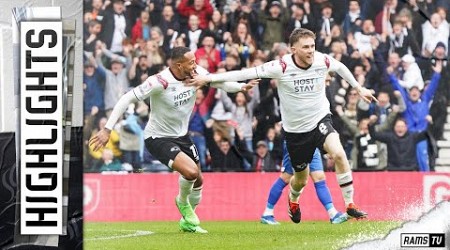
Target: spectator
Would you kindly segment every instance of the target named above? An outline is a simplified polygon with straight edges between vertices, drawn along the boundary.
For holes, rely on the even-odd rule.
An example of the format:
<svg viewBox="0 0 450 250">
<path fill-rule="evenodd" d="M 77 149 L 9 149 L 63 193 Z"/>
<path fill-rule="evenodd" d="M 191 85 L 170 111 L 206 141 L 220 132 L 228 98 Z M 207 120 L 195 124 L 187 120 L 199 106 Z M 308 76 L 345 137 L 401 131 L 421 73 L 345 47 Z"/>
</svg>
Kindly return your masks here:
<svg viewBox="0 0 450 250">
<path fill-rule="evenodd" d="M 290 8 L 292 8 L 292 12 L 293 14 L 288 21 L 286 31 L 285 29 L 284 41 L 288 41 L 290 35 L 294 29 L 299 28 L 304 28 L 312 30 L 315 30 L 315 25 L 314 21 L 315 21 L 310 12 L 310 9 L 305 9 L 305 6 L 301 4 L 295 4 Z"/>
<path fill-rule="evenodd" d="M 262 79 L 258 85 L 260 93 L 260 103 L 256 108 L 254 114 L 255 118 L 253 122 L 254 132 L 253 140 L 259 141 L 264 139 L 266 135 L 264 132 L 275 125 L 275 123 L 281 120 L 279 106 L 279 101 L 277 89 L 277 81 L 274 79 Z M 263 64 L 263 61 L 259 59 L 255 59 L 252 66 L 257 66 Z"/>
<path fill-rule="evenodd" d="M 106 72 L 105 90 L 104 95 L 105 104 L 105 108 L 108 117 L 111 111 L 122 95 L 128 91 L 129 83 L 127 74 L 128 70 L 131 65 L 129 52 L 124 52 L 129 56 L 125 57 L 120 57 L 112 53 L 103 46 L 102 49 L 97 50 L 96 56 L 97 58 L 97 63 L 100 68 Z M 111 59 L 111 70 L 105 68 L 101 59 L 102 54 L 104 54 Z"/>
<path fill-rule="evenodd" d="M 157 72 L 161 71 L 164 67 L 165 57 L 164 53 L 161 47 L 158 46 L 157 41 L 151 40 L 147 42 L 146 49 L 146 53 L 145 53 L 147 56 L 148 64 L 151 68 L 152 72 Z M 155 26 L 154 30 L 158 28 L 156 27 Z"/>
<path fill-rule="evenodd" d="M 146 2 L 147 1 L 135 1 L 125 0 L 125 3 L 124 3 L 126 10 L 127 15 L 130 21 L 130 27 L 133 27 L 136 23 L 140 16 L 142 11 L 146 10 L 148 13 L 149 9 L 149 8 Z M 151 2 L 161 1 L 163 0 L 154 0 Z"/>
<path fill-rule="evenodd" d="M 270 154 L 272 159 L 275 163 L 277 166 L 281 166 L 281 164 L 283 157 L 283 144 L 281 136 L 277 134 L 274 127 L 270 127 L 266 132 L 266 136 L 264 142 L 266 143 L 267 149 Z"/>
<path fill-rule="evenodd" d="M 210 20 L 214 10 L 209 0 L 181 0 L 180 4 L 178 6 L 178 11 L 181 16 L 185 17 L 190 19 L 192 15 L 194 15 L 198 17 L 198 27 L 201 29 L 205 29 L 208 27 L 208 23 Z"/>
<path fill-rule="evenodd" d="M 249 95 L 243 92 L 237 92 L 235 96 L 235 102 L 233 102 L 226 92 L 220 91 L 220 97 L 223 104 L 226 110 L 231 112 L 233 120 L 238 123 L 243 132 L 245 142 L 248 150 L 252 151 L 253 147 L 253 141 L 252 143 L 253 133 L 252 125 L 253 119 L 253 115 L 255 107 L 259 104 L 260 99 L 259 90 L 258 88 L 254 88 L 253 91 L 249 92 Z"/>
<path fill-rule="evenodd" d="M 253 9 L 252 3 L 248 1 L 245 4 L 240 1 L 232 1 L 229 5 L 229 10 L 230 10 L 226 16 L 229 23 L 229 31 L 235 31 L 239 23 L 243 23 L 249 27 L 249 31 L 254 38 L 259 37 L 258 26 L 259 24 L 257 18 L 257 9 Z"/>
<path fill-rule="evenodd" d="M 149 1 L 131 1 L 134 2 L 138 2 L 147 3 L 147 7 L 144 9 L 149 11 L 150 15 L 150 22 L 155 26 L 159 27 L 161 25 L 162 17 L 162 13 L 165 6 L 172 6 L 173 8 L 173 4 L 170 3 L 170 1 L 164 0 L 153 0 Z"/>
<path fill-rule="evenodd" d="M 367 112 L 367 115 L 364 116 L 368 118 L 373 115 L 374 115 L 378 118 L 375 123 L 377 125 L 383 124 L 385 123 L 388 116 L 392 111 L 392 106 L 390 102 L 390 98 L 389 93 L 383 90 L 380 90 L 377 95 L 378 103 L 373 103 L 369 104 L 364 102 L 358 102 L 358 105 L 359 111 L 363 112 Z M 397 103 L 403 103 L 403 100 L 401 96 L 400 92 L 396 91 L 394 94 L 396 95 L 397 99 Z M 403 108 L 400 112 L 404 112 Z"/>
<path fill-rule="evenodd" d="M 240 67 L 248 67 L 249 65 L 250 56 L 255 53 L 256 49 L 256 43 L 249 31 L 247 25 L 243 23 L 239 23 L 236 29 L 231 36 L 231 44 L 229 41 L 225 46 L 225 51 L 239 57 L 240 61 Z"/>
<path fill-rule="evenodd" d="M 133 58 L 133 63 L 128 73 L 128 76 L 130 80 L 130 87 L 135 87 L 139 85 L 144 81 L 151 75 L 152 75 L 158 72 L 152 67 L 153 68 L 148 67 L 148 60 L 147 55 L 143 54 L 138 57 Z"/>
<path fill-rule="evenodd" d="M 105 147 L 96 151 L 94 151 L 92 146 L 89 146 L 89 153 L 92 158 L 91 166 L 91 170 L 98 171 L 98 170 L 101 165 L 101 159 L 103 154 L 103 150 L 104 150 L 108 149 L 112 151 L 114 156 L 116 159 L 120 159 L 122 155 L 122 153 L 119 148 L 119 135 L 115 129 L 111 130 L 111 135 L 109 140 Z M 103 117 L 99 120 L 98 125 L 97 129 L 92 130 L 92 134 L 88 137 L 90 138 L 94 135 L 99 131 L 105 127 L 107 121 L 107 117 Z"/>
<path fill-rule="evenodd" d="M 91 53 L 95 52 L 95 50 L 97 43 L 97 42 L 101 41 L 99 39 L 99 35 L 101 31 L 101 23 L 96 20 L 90 20 L 88 24 L 88 29 L 89 35 L 84 37 L 87 37 L 87 39 L 85 39 L 84 44 L 83 50 Z"/>
<path fill-rule="evenodd" d="M 162 53 L 163 51 L 164 41 L 164 37 L 162 32 L 160 28 L 158 27 L 152 27 L 151 32 L 151 39 L 150 41 L 154 42 L 154 43 L 158 48 Z M 148 46 L 147 48 L 149 48 Z"/>
<path fill-rule="evenodd" d="M 206 139 L 205 135 L 206 125 L 207 120 L 210 118 L 211 112 L 215 99 L 216 89 L 212 88 L 208 90 L 202 88 L 196 90 L 196 100 L 195 104 L 189 123 L 189 133 L 192 140 L 196 146 L 199 154 L 200 164 L 202 171 L 208 171 L 209 169 L 206 162 Z"/>
<path fill-rule="evenodd" d="M 388 161 L 387 170 L 394 171 L 418 171 L 418 166 L 416 152 L 416 144 L 421 141 L 426 140 L 426 131 L 420 132 L 410 132 L 408 129 L 407 123 L 402 117 L 396 120 L 393 131 L 383 132 L 376 132 L 373 125 L 369 125 L 370 136 L 379 141 L 386 143 L 388 151 Z"/>
<path fill-rule="evenodd" d="M 130 164 L 133 168 L 133 172 L 137 173 L 142 172 L 141 165 L 143 156 L 144 142 L 144 138 L 143 131 L 138 122 L 138 118 L 135 114 L 134 108 L 134 104 L 129 106 L 129 107 L 126 113 L 126 119 L 122 123 L 120 128 L 119 137 L 120 135 L 119 147 L 122 152 L 122 162 Z"/>
<path fill-rule="evenodd" d="M 364 16 L 361 16 L 361 10 L 360 5 L 358 0 L 350 0 L 349 3 L 348 11 L 345 17 L 343 24 L 343 30 L 345 35 L 359 31 L 362 20 L 365 20 Z"/>
<path fill-rule="evenodd" d="M 353 47 L 356 51 L 357 49 L 361 55 L 368 57 L 374 54 L 373 53 L 371 42 L 371 38 L 377 35 L 375 32 L 375 28 L 373 24 L 373 21 L 369 19 L 362 21 L 362 27 L 361 31 L 355 32 L 354 37 L 354 42 Z"/>
<path fill-rule="evenodd" d="M 420 55 L 420 50 L 418 45 L 413 35 L 411 35 L 410 30 L 403 26 L 403 23 L 399 21 L 396 21 L 393 26 L 392 33 L 389 34 L 389 40 L 390 52 L 394 52 L 398 53 L 401 58 L 407 54 L 416 56 Z"/>
<path fill-rule="evenodd" d="M 403 114 L 408 126 L 408 130 L 412 132 L 426 132 L 427 127 L 430 119 L 429 112 L 429 107 L 439 83 L 441 75 L 440 73 L 442 69 L 442 62 L 438 62 L 433 69 L 435 71 L 430 84 L 422 94 L 417 86 L 412 86 L 408 93 L 401 86 L 395 76 L 391 74 L 390 78 L 394 88 L 395 89 L 400 91 L 404 100 L 405 100 L 407 108 Z M 417 143 L 417 161 L 421 171 L 428 171 L 430 170 L 428 158 L 428 144 L 426 138 L 425 138 Z"/>
<path fill-rule="evenodd" d="M 182 35 L 186 41 L 186 46 L 188 47 L 194 52 L 197 50 L 200 39 L 202 33 L 202 29 L 199 26 L 199 17 L 196 15 L 190 15 L 189 18 L 188 22 L 189 26 L 189 29 L 184 31 Z"/>
<path fill-rule="evenodd" d="M 382 10 L 376 15 L 375 22 L 375 32 L 379 34 L 387 34 L 391 32 L 392 30 L 392 24 L 395 20 L 397 15 L 397 12 L 398 0 L 384 0 L 385 3 Z"/>
<path fill-rule="evenodd" d="M 145 11 L 141 11 L 140 16 L 140 17 L 136 22 L 131 31 L 131 39 L 133 44 L 135 44 L 138 38 L 142 39 L 145 41 L 147 41 L 151 39 L 151 27 L 150 16 L 148 12 L 144 10 Z"/>
<path fill-rule="evenodd" d="M 104 94 L 105 80 L 106 74 L 102 67 L 98 67 L 94 60 L 91 56 L 84 64 L 83 84 L 84 94 L 83 92 L 84 108 L 84 114 L 90 114 L 95 107 L 99 112 L 103 113 L 105 109 L 104 102 Z"/>
<path fill-rule="evenodd" d="M 318 37 L 316 47 L 317 45 L 318 50 L 323 52 L 324 53 L 330 53 L 330 47 L 332 43 L 332 42 L 339 41 L 343 41 L 345 40 L 343 34 L 343 32 L 340 26 L 336 24 L 335 24 L 331 27 L 331 31 L 330 34 L 326 35 L 323 37 Z M 340 42 L 342 43 L 339 43 L 340 50 L 346 50 L 346 47 L 345 42 Z"/>
<path fill-rule="evenodd" d="M 115 159 L 114 158 L 113 152 L 109 149 L 104 149 L 102 153 L 102 159 L 103 163 L 100 167 L 100 172 L 115 171 L 121 171 L 122 169 L 122 165 L 119 160 Z"/>
<path fill-rule="evenodd" d="M 331 35 L 331 29 L 336 23 L 333 17 L 333 12 L 332 5 L 328 2 L 324 2 L 321 6 L 321 16 L 316 26 L 316 34 L 320 34 L 317 38 L 326 39 L 324 38 Z"/>
<path fill-rule="evenodd" d="M 170 51 L 174 46 L 176 38 L 179 36 L 181 27 L 180 26 L 179 20 L 177 15 L 175 15 L 173 8 L 171 5 L 165 5 L 163 9 L 162 15 L 162 19 L 160 22 L 159 28 L 161 29 L 162 33 L 164 36 L 164 53 L 169 56 Z"/>
<path fill-rule="evenodd" d="M 112 8 L 105 10 L 103 19 L 102 20 L 102 25 L 101 40 L 105 43 L 107 48 L 114 53 L 122 52 L 123 48 L 122 46 L 122 42 L 125 38 L 130 37 L 131 29 L 130 22 L 128 18 L 126 17 L 125 12 L 124 0 L 112 0 Z"/>
<path fill-rule="evenodd" d="M 256 145 L 256 151 L 253 158 L 253 162 L 252 171 L 255 172 L 276 172 L 280 170 L 280 168 L 276 163 L 269 151 L 267 143 L 264 141 L 259 141 Z"/>
<path fill-rule="evenodd" d="M 289 19 L 289 11 L 284 0 L 281 4 L 279 1 L 272 1 L 269 8 L 269 15 L 264 12 L 267 5 L 267 0 L 261 1 L 261 5 L 260 9 L 258 13 L 258 20 L 260 24 L 264 27 L 262 50 L 266 52 L 266 55 L 273 48 L 273 44 L 277 43 L 284 42 L 284 31 Z"/>
<path fill-rule="evenodd" d="M 413 87 L 414 86 L 418 87 L 419 90 L 422 90 L 424 86 L 424 83 L 420 68 L 416 62 L 414 57 L 408 54 L 402 57 L 402 67 L 404 70 L 403 78 L 399 82 L 401 86 L 407 89 L 409 89 Z"/>
<path fill-rule="evenodd" d="M 212 15 L 211 22 L 210 20 L 208 26 L 207 31 L 212 35 L 213 35 L 215 40 L 217 44 L 223 44 L 224 42 L 223 38 L 224 34 L 228 30 L 226 26 L 227 25 L 222 22 L 222 14 L 217 10 L 215 10 Z"/>
<path fill-rule="evenodd" d="M 212 73 L 216 72 L 218 67 L 221 62 L 221 60 L 220 51 L 216 49 L 215 44 L 214 36 L 210 33 L 206 33 L 203 37 L 202 42 L 201 40 L 202 47 L 196 50 L 195 55 L 197 60 L 197 64 L 199 59 L 203 59 L 207 60 L 208 64 L 207 70 L 211 73 Z"/>
<path fill-rule="evenodd" d="M 393 24 L 397 22 L 401 23 L 404 28 L 402 29 L 406 30 L 408 36 L 417 44 L 418 48 L 417 55 L 415 50 L 415 48 L 413 52 L 413 56 L 420 56 L 420 45 L 422 41 L 421 28 L 424 19 L 419 12 L 422 11 L 418 8 L 415 8 L 414 1 L 410 1 L 410 8 L 404 7 L 406 8 L 401 9 Z"/>
<path fill-rule="evenodd" d="M 448 22 L 442 18 L 442 16 L 437 13 L 431 15 L 430 21 L 425 22 L 422 26 L 422 33 L 423 37 L 422 46 L 422 55 L 425 57 L 430 57 L 437 44 L 440 42 L 444 43 L 445 48 L 448 48 L 448 44 L 450 28 Z"/>
<path fill-rule="evenodd" d="M 359 100 L 359 97 L 356 89 L 350 89 L 347 93 L 345 88 L 341 88 L 338 93 L 334 98 L 336 104 L 337 104 L 343 108 L 343 113 L 351 124 L 356 125 L 357 123 L 357 119 L 358 109 L 357 104 Z M 351 158 L 351 151 L 353 146 L 353 137 L 351 133 L 348 129 L 347 127 L 342 128 L 339 134 L 342 142 L 343 146 L 348 158 Z M 342 120 L 342 115 L 341 118 Z"/>
<path fill-rule="evenodd" d="M 235 137 L 235 142 L 233 146 L 231 142 L 227 136 L 221 135 L 218 131 L 214 131 L 214 143 L 210 144 L 211 164 L 211 171 L 229 172 L 244 171 L 243 164 L 243 154 L 247 156 L 247 160 L 252 161 L 252 153 L 247 151 L 246 150 L 246 143 L 242 140 L 243 136 L 242 132 L 235 131 L 238 136 Z"/>
<path fill-rule="evenodd" d="M 446 51 L 444 43 L 438 43 L 433 53 L 431 58 L 425 58 L 422 62 L 420 68 L 425 71 L 426 79 L 430 79 L 432 68 L 438 61 L 442 61 L 443 68 L 440 82 L 431 106 L 430 109 L 430 114 L 432 117 L 432 130 L 434 137 L 438 140 L 443 140 L 443 134 L 444 124 L 446 123 L 447 115 L 447 105 L 450 98 L 449 83 L 450 85 L 450 66 L 447 54 L 444 52 Z"/>
<path fill-rule="evenodd" d="M 357 127 L 344 113 L 341 106 L 336 106 L 336 111 L 339 116 L 353 137 L 353 147 L 351 152 L 351 156 L 353 168 L 361 170 L 381 170 L 386 168 L 388 155 L 386 144 L 377 141 L 369 135 L 368 125 L 375 125 L 375 132 L 381 132 L 390 130 L 399 112 L 404 112 L 406 108 L 406 105 L 399 91 L 395 94 L 398 100 L 399 106 L 394 106 L 391 108 L 389 101 L 389 95 L 384 92 L 380 92 L 378 96 L 379 103 L 376 106 L 371 113 L 370 118 L 364 118 L 359 121 Z M 367 108 L 370 106 L 359 100 L 358 105 L 360 107 Z"/>
<path fill-rule="evenodd" d="M 106 6 L 105 5 L 103 2 L 103 0 L 92 0 L 92 6 L 91 4 L 92 9 L 90 11 L 92 14 L 92 20 L 96 20 L 101 21 L 102 18 L 103 20 L 103 15 L 102 17 L 103 11 L 104 11 Z"/>
<path fill-rule="evenodd" d="M 240 61 L 238 56 L 231 53 L 229 54 L 227 53 L 224 63 L 224 68 L 222 68 L 226 71 L 230 71 L 243 68 L 240 65 Z"/>
</svg>

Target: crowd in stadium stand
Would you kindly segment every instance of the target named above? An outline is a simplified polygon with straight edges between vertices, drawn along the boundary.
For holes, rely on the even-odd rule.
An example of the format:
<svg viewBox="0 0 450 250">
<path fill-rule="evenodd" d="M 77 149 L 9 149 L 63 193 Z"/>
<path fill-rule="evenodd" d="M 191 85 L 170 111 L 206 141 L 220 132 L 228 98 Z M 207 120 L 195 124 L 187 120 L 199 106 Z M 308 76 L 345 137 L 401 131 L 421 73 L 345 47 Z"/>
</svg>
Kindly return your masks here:
<svg viewBox="0 0 450 250">
<path fill-rule="evenodd" d="M 167 67 L 171 49 L 176 46 L 186 46 L 195 52 L 197 64 L 212 72 L 221 72 L 259 65 L 289 53 L 288 36 L 297 27 L 307 28 L 317 33 L 316 49 L 333 57 L 346 65 L 361 85 L 374 91 L 380 102 L 369 104 L 362 102 L 356 92 L 336 74 L 327 80 L 327 96 L 330 101 L 334 122 L 354 171 L 433 171 L 437 154 L 436 140 L 442 140 L 450 94 L 449 36 L 450 4 L 449 0 L 293 0 L 271 1 L 241 0 L 85 0 L 84 21 L 84 98 L 85 172 L 117 171 L 142 172 L 168 171 L 168 169 L 151 156 L 144 147 L 143 127 L 147 124 L 150 107 L 148 101 L 130 105 L 123 118 L 112 131 L 110 140 L 104 149 L 94 152 L 87 142 L 90 136 L 103 127 L 112 109 L 122 95 L 145 80 L 149 76 Z M 280 171 L 282 155 L 282 134 L 276 80 L 262 79 L 257 87 L 249 92 L 232 94 L 206 87 L 196 91 L 196 104 L 190 120 L 189 133 L 199 152 L 202 171 L 267 171 Z M 325 170 L 333 170 L 333 160 L 325 157 Z"/>
</svg>

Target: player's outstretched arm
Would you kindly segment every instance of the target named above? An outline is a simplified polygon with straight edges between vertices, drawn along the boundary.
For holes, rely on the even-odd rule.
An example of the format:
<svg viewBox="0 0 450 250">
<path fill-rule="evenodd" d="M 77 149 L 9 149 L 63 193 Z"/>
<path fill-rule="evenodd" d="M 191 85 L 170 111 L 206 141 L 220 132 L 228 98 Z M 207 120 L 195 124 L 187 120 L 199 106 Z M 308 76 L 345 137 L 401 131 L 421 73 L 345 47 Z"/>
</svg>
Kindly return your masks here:
<svg viewBox="0 0 450 250">
<path fill-rule="evenodd" d="M 370 102 L 374 101 L 378 103 L 378 101 L 374 95 L 373 95 L 372 91 L 366 88 L 361 86 L 357 86 L 356 88 L 358 93 L 363 100 L 368 103 L 372 103 Z"/>
<path fill-rule="evenodd" d="M 260 79 L 253 79 L 247 83 L 229 82 L 215 82 L 211 83 L 211 87 L 218 88 L 230 93 L 234 93 L 240 91 L 247 91 L 251 89 L 259 83 Z"/>
<path fill-rule="evenodd" d="M 118 102 L 114 107 L 112 112 L 106 124 L 104 129 L 101 130 L 89 140 L 89 146 L 93 146 L 93 150 L 96 151 L 103 147 L 108 143 L 110 136 L 111 131 L 117 121 L 123 114 L 128 107 L 130 103 L 133 103 L 138 101 L 132 89 L 121 97 Z"/>
<path fill-rule="evenodd" d="M 248 91 L 257 85 L 261 79 L 253 79 L 248 82 L 249 83 L 244 84 L 241 88 L 241 90 L 245 92 Z"/>
<path fill-rule="evenodd" d="M 96 151 L 100 149 L 106 145 L 109 140 L 110 136 L 111 130 L 105 128 L 101 130 L 89 140 L 89 146 L 93 146 L 93 151 Z"/>
<path fill-rule="evenodd" d="M 109 139 L 111 131 L 116 123 L 123 114 L 130 104 L 146 98 L 153 92 L 157 91 L 161 91 L 168 86 L 157 80 L 157 77 L 153 75 L 149 77 L 140 85 L 131 90 L 121 97 L 117 103 L 114 107 L 112 112 L 105 126 L 105 129 L 103 129 L 90 139 L 89 145 L 94 147 L 94 152 L 106 145 Z"/>
<path fill-rule="evenodd" d="M 237 70 L 221 73 L 205 75 L 196 75 L 191 79 L 187 81 L 186 85 L 189 86 L 201 87 L 209 83 L 223 82 L 236 81 L 234 82 L 242 81 L 250 79 L 269 78 L 278 78 L 282 76 L 284 69 L 282 65 L 279 60 L 275 60 L 263 64 L 263 65 L 258 66 L 240 70 Z"/>
<path fill-rule="evenodd" d="M 373 94 L 372 91 L 366 88 L 361 86 L 354 77 L 351 72 L 345 65 L 340 62 L 336 60 L 331 58 L 331 65 L 330 70 L 336 72 L 354 88 L 355 88 L 360 96 L 365 102 L 369 103 L 373 101 L 378 102 L 378 101 Z"/>
</svg>

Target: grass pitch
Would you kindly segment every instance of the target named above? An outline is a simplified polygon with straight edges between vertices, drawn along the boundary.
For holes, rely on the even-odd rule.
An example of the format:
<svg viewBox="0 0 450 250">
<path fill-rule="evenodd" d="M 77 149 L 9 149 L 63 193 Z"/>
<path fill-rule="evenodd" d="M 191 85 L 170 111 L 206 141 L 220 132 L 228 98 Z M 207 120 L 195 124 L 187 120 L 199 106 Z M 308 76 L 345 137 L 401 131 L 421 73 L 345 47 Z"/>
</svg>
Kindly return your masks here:
<svg viewBox="0 0 450 250">
<path fill-rule="evenodd" d="M 224 249 L 338 249 L 350 245 L 355 242 L 383 237 L 392 229 L 400 225 L 400 222 L 358 221 L 351 221 L 338 225 L 332 225 L 328 222 L 322 221 L 309 221 L 296 224 L 287 221 L 277 226 L 263 225 L 257 221 L 245 222 L 240 221 L 202 222 L 201 226 L 210 232 L 206 235 L 180 232 L 176 221 L 171 222 L 140 222 L 118 223 L 85 223 L 84 230 L 84 249 L 88 250 L 107 249 L 159 249 L 163 250 L 170 249 L 212 249 L 216 250 Z"/>
</svg>

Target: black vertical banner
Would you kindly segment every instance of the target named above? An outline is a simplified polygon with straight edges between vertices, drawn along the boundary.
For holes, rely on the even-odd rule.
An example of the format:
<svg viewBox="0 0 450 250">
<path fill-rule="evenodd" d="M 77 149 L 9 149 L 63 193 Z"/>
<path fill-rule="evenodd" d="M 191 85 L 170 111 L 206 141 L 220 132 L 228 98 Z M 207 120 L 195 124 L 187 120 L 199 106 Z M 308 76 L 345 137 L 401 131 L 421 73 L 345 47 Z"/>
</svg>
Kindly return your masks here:
<svg viewBox="0 0 450 250">
<path fill-rule="evenodd" d="M 15 137 L 15 133 L 0 133 L 0 209 L 0 249 L 2 249 L 13 242 L 14 237 L 16 193 L 17 188 L 16 171 Z"/>
</svg>

